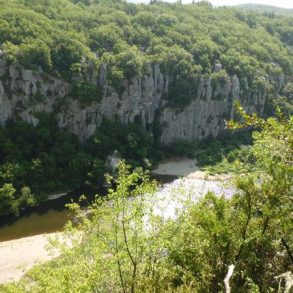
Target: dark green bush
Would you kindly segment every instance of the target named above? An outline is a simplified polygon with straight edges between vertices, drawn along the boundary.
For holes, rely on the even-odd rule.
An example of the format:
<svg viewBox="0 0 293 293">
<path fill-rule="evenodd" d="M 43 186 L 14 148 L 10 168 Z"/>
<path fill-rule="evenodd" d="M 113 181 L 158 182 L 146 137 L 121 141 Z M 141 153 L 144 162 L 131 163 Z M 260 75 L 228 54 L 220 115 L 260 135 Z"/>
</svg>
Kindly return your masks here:
<svg viewBox="0 0 293 293">
<path fill-rule="evenodd" d="M 101 102 L 101 101 L 103 97 L 103 92 L 101 88 L 96 85 L 89 84 L 85 82 L 82 82 L 75 85 L 72 90 L 72 96 L 77 99 L 78 99 L 80 103 L 86 106 L 90 106 L 92 102 Z"/>
</svg>

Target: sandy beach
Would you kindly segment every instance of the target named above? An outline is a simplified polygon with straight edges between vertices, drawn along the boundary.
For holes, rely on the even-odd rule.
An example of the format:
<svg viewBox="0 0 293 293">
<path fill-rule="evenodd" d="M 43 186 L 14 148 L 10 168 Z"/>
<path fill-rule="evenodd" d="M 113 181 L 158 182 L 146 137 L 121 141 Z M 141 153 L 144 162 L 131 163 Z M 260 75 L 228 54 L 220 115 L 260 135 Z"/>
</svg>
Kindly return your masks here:
<svg viewBox="0 0 293 293">
<path fill-rule="evenodd" d="M 29 269 L 37 263 L 43 262 L 51 259 L 57 256 L 59 252 L 55 251 L 49 252 L 46 248 L 49 242 L 47 238 L 57 234 L 53 233 L 51 234 L 45 234 L 13 240 L 4 242 L 0 242 L 0 284 L 19 280 Z"/>
<path fill-rule="evenodd" d="M 158 175 L 168 175 L 182 177 L 197 179 L 216 181 L 222 181 L 230 178 L 229 174 L 213 175 L 209 175 L 204 171 L 201 170 L 197 165 L 196 159 L 182 158 L 175 158 L 175 159 L 163 161 L 152 171 L 153 174 Z"/>
<path fill-rule="evenodd" d="M 166 185 L 158 194 L 154 204 L 163 213 L 165 217 L 174 217 L 176 208 L 181 205 L 182 195 L 173 192 L 174 189 L 183 188 L 186 194 L 195 194 L 196 199 L 210 190 L 219 193 L 226 193 L 225 189 L 221 189 L 220 182 L 226 179 L 221 176 L 208 176 L 205 172 L 201 171 L 197 165 L 195 159 L 181 158 L 164 161 L 152 172 L 157 175 L 171 175 L 180 177 L 184 177 Z M 48 237 L 58 234 L 56 232 L 51 234 L 43 234 L 10 241 L 0 242 L 0 284 L 19 280 L 31 267 L 38 263 L 49 260 L 58 255 L 58 252 L 53 253 L 48 251 L 46 247 L 48 243 Z"/>
</svg>

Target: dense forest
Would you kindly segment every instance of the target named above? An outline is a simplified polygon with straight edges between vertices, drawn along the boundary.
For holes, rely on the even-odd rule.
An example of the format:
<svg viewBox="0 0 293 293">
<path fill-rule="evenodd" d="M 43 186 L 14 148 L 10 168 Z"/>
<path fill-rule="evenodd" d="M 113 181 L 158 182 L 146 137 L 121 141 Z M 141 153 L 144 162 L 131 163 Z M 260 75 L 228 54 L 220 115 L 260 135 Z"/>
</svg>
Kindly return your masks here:
<svg viewBox="0 0 293 293">
<path fill-rule="evenodd" d="M 103 120 L 92 136 L 83 140 L 59 125 L 56 112 L 36 112 L 37 124 L 25 122 L 17 115 L 0 126 L 0 216 L 11 214 L 17 215 L 21 210 L 45 200 L 49 194 L 66 191 L 82 186 L 99 186 L 106 180 L 109 187 L 107 196 L 97 196 L 94 202 L 85 210 L 83 204 L 74 203 L 68 206 L 75 214 L 74 220 L 68 223 L 61 241 L 53 241 L 54 247 L 59 247 L 63 254 L 53 260 L 35 267 L 18 282 L 0 286 L 0 291 L 5 293 L 36 292 L 124 292 L 238 292 L 243 293 L 288 292 L 285 287 L 292 283 L 293 249 L 292 205 L 293 153 L 293 13 L 289 10 L 277 13 L 264 9 L 252 10 L 253 6 L 229 8 L 225 7 L 214 8 L 208 1 L 187 5 L 151 1 L 150 5 L 134 4 L 119 0 L 0 0 L 0 99 L 2 87 L 8 93 L 10 77 L 1 67 L 5 63 L 58 79 L 71 85 L 71 93 L 59 101 L 59 108 L 68 99 L 77 100 L 84 108 L 100 102 L 103 97 L 103 89 L 99 84 L 90 82 L 92 76 L 106 64 L 108 82 L 121 96 L 125 89 L 125 80 L 151 75 L 152 65 L 159 65 L 161 71 L 169 77 L 168 90 L 163 98 L 165 106 L 181 112 L 197 97 L 199 79 L 211 77 L 212 83 L 223 84 L 232 76 L 239 78 L 242 98 L 249 101 L 256 89 L 265 94 L 265 105 L 261 115 L 249 113 L 238 103 L 234 121 L 226 121 L 226 131 L 219 137 L 210 137 L 202 141 L 177 140 L 165 146 L 159 141 L 163 125 L 156 121 L 146 128 L 138 117 L 127 124 L 115 117 Z M 149 171 L 144 171 L 168 156 L 188 156 L 197 159 L 199 166 L 210 172 L 233 172 L 233 194 L 221 197 L 210 192 L 198 200 L 183 200 L 175 218 L 166 218 L 154 211 L 158 184 L 150 176 Z M 107 158 L 116 150 L 122 158 L 116 176 L 104 178 Z M 47 98 L 37 93 L 28 101 L 35 104 Z M 183 193 L 182 188 L 174 191 L 177 195 Z"/>
<path fill-rule="evenodd" d="M 164 98 L 169 107 L 181 109 L 187 106 L 198 92 L 196 80 L 200 77 L 211 75 L 215 83 L 223 83 L 230 76 L 237 75 L 247 98 L 256 87 L 266 91 L 265 114 L 272 115 L 276 104 L 280 105 L 286 113 L 292 113 L 293 84 L 292 79 L 293 66 L 292 51 L 293 40 L 292 15 L 280 16 L 268 13 L 259 14 L 235 8 L 213 8 L 207 1 L 190 5 L 159 3 L 148 5 L 137 5 L 118 0 L 73 1 L 65 0 L 0 0 L 0 41 L 1 57 L 11 64 L 15 64 L 34 71 L 41 69 L 48 74 L 73 84 L 72 98 L 86 105 L 101 99 L 101 88 L 97 85 L 90 84 L 87 79 L 94 67 L 98 71 L 102 64 L 108 64 L 107 79 L 118 92 L 123 92 L 123 80 L 149 74 L 149 64 L 159 64 L 162 71 L 171 77 L 168 93 Z M 105 120 L 93 136 L 83 143 L 74 135 L 67 133 L 65 129 L 59 129 L 54 113 L 36 113 L 40 123 L 36 128 L 16 117 L 0 128 L 0 195 L 1 201 L 0 214 L 17 213 L 19 209 L 45 199 L 48 193 L 63 191 L 85 184 L 93 185 L 99 183 L 104 173 L 104 163 L 107 156 L 116 150 L 134 166 L 141 165 L 145 167 L 171 153 L 194 156 L 198 149 L 204 149 L 204 155 L 200 159 L 204 164 L 222 160 L 222 150 L 227 156 L 231 148 L 226 150 L 222 142 L 204 143 L 179 141 L 166 148 L 159 144 L 160 125 L 153 125 L 152 131 L 146 132 L 139 121 L 124 126 L 118 119 Z M 32 97 L 34 103 L 46 97 L 36 95 Z M 287 81 L 278 89 L 281 75 Z M 0 76 L 4 86 L 8 76 Z M 208 144 L 212 150 L 206 150 Z M 218 66 L 219 70 L 213 71 Z"/>
<path fill-rule="evenodd" d="M 256 12 L 265 14 L 273 16 L 276 14 L 277 15 L 289 15 L 293 13 L 293 9 L 288 9 L 275 6 L 260 4 L 256 4 L 248 3 L 250 4 L 245 4 L 239 5 L 236 7 L 246 10 L 248 10 L 252 12 Z"/>
</svg>

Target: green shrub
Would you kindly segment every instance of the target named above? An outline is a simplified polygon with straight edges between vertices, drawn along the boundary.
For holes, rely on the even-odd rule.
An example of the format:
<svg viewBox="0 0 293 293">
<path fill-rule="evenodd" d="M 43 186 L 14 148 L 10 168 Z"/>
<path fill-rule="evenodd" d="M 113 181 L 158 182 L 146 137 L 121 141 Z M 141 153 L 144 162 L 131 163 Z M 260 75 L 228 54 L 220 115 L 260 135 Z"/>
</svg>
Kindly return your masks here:
<svg viewBox="0 0 293 293">
<path fill-rule="evenodd" d="M 97 103 L 101 102 L 101 101 L 103 97 L 103 90 L 99 87 L 95 85 L 89 84 L 85 82 L 82 82 L 75 85 L 72 90 L 72 96 L 77 99 L 82 104 L 86 106 L 90 106 L 93 102 L 97 102 Z"/>
</svg>

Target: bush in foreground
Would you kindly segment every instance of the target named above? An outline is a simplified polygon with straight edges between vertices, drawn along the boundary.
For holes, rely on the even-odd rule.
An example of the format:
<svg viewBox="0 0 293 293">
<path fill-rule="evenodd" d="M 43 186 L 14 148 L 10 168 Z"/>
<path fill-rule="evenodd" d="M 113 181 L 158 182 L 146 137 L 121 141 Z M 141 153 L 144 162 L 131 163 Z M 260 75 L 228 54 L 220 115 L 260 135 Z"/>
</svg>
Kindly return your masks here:
<svg viewBox="0 0 293 293">
<path fill-rule="evenodd" d="M 155 182 L 150 180 L 149 176 L 140 169 L 131 172 L 129 167 L 123 163 L 119 166 L 119 174 L 106 198 L 97 197 L 96 201 L 86 212 L 75 204 L 70 207 L 76 211 L 77 226 L 69 223 L 65 232 L 73 246 L 61 245 L 63 253 L 59 258 L 34 268 L 25 278 L 18 283 L 2 287 L 0 292 L 224 292 L 229 285 L 234 292 L 275 292 L 278 288 L 280 280 L 275 277 L 292 269 L 292 244 L 293 226 L 289 220 L 292 215 L 292 180 L 293 118 L 287 119 L 279 115 L 279 119 L 270 119 L 266 121 L 255 116 L 250 117 L 240 108 L 244 117 L 245 124 L 258 127 L 262 131 L 254 133 L 254 143 L 252 150 L 255 157 L 255 171 L 239 176 L 235 181 L 237 192 L 229 199 L 208 194 L 197 202 L 185 200 L 175 219 L 163 217 L 156 211 Z M 231 128 L 241 127 L 239 124 L 230 123 Z M 227 277 L 228 266 L 232 275 Z"/>
</svg>

